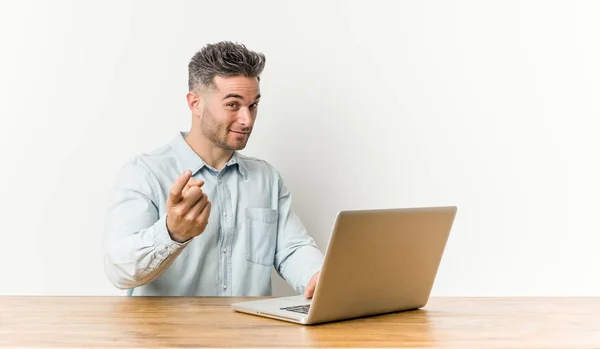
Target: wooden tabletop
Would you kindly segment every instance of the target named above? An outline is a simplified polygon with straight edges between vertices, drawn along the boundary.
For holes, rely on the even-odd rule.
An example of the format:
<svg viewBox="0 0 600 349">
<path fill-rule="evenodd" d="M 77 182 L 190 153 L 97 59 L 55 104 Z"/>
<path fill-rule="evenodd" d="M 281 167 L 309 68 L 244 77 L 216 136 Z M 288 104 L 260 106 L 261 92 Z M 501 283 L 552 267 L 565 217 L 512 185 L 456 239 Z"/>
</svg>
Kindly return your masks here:
<svg viewBox="0 0 600 349">
<path fill-rule="evenodd" d="M 0 347 L 87 348 L 123 348 L 158 347 L 181 348 L 208 347 L 270 347 L 401 347 L 424 348 L 600 348 L 600 298 L 433 298 L 424 309 L 312 326 L 304 326 L 231 311 L 230 304 L 247 298 L 65 297 L 0 297 Z"/>
</svg>

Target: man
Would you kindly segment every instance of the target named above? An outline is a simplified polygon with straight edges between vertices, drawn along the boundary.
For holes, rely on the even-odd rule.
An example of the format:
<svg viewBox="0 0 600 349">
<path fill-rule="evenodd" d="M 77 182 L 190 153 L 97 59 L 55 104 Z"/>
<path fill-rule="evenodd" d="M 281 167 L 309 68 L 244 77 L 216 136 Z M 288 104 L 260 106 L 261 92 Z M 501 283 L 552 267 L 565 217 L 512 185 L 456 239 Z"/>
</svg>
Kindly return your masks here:
<svg viewBox="0 0 600 349">
<path fill-rule="evenodd" d="M 117 288 L 129 290 L 130 295 L 231 296 L 271 296 L 271 267 L 298 292 L 309 298 L 313 296 L 324 257 L 291 208 L 291 196 L 278 171 L 266 161 L 241 155 L 238 151 L 245 148 L 256 120 L 260 95 L 259 82 L 265 63 L 265 55 L 248 50 L 244 45 L 226 42 L 207 45 L 194 55 L 189 65 L 189 91 L 187 101 L 192 116 L 191 129 L 187 132 L 179 132 L 171 142 L 152 151 L 135 157 L 121 169 L 116 180 L 106 218 L 105 235 L 105 268 L 108 278 Z"/>
</svg>

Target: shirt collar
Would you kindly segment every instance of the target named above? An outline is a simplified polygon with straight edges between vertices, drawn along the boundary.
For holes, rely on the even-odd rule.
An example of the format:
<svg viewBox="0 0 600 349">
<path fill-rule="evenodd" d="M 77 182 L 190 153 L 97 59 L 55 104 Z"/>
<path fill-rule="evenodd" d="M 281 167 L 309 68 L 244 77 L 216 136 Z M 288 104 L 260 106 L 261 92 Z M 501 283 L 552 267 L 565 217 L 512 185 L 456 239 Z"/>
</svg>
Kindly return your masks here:
<svg viewBox="0 0 600 349">
<path fill-rule="evenodd" d="M 188 132 L 178 132 L 178 133 L 171 142 L 171 147 L 175 150 L 176 154 L 181 160 L 184 170 L 188 169 L 192 171 L 192 177 L 205 166 L 212 169 L 189 145 L 185 140 Z M 247 170 L 243 163 L 243 160 L 238 152 L 235 150 L 232 156 L 225 166 L 226 167 L 235 165 L 242 176 L 247 180 Z"/>
<path fill-rule="evenodd" d="M 247 169 L 244 163 L 242 156 L 236 151 L 235 150 L 231 158 L 226 165 L 227 166 L 233 165 L 237 165 L 237 168 L 240 173 L 244 179 L 247 179 Z"/>
</svg>

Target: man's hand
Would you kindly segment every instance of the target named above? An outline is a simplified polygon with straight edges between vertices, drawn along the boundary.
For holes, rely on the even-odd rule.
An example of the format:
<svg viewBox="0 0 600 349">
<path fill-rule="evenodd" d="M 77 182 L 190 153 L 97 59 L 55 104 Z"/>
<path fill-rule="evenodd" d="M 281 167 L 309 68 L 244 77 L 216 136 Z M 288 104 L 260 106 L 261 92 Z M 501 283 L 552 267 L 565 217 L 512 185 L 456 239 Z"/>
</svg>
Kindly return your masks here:
<svg viewBox="0 0 600 349">
<path fill-rule="evenodd" d="M 194 179 L 196 178 L 190 177 L 182 192 L 183 195 L 187 194 L 186 193 L 191 187 L 195 186 L 202 187 L 205 181 L 199 180 Z"/>
<path fill-rule="evenodd" d="M 167 200 L 167 229 L 172 239 L 178 242 L 183 242 L 201 234 L 205 230 L 208 220 L 210 212 L 211 204 L 206 195 L 200 187 L 205 183 L 191 178 L 191 171 L 187 170 L 177 179 L 171 188 L 169 196 Z"/>
<path fill-rule="evenodd" d="M 318 281 L 320 275 L 320 271 L 319 271 L 311 278 L 307 285 L 305 289 L 304 296 L 308 299 L 313 297 Z"/>
</svg>

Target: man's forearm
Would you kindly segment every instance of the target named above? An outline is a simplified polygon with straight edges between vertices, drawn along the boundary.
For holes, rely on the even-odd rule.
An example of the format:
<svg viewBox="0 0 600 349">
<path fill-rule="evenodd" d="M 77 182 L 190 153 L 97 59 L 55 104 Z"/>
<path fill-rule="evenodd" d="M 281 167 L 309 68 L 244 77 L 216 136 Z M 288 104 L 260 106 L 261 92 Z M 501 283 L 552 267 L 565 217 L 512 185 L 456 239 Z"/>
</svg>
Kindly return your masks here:
<svg viewBox="0 0 600 349">
<path fill-rule="evenodd" d="M 154 225 L 136 232 L 125 233 L 116 231 L 109 231 L 105 249 L 105 271 L 112 284 L 121 289 L 129 289 L 146 284 L 158 277 L 174 260 L 187 243 L 177 243 L 171 239 L 166 229 L 165 218 L 161 217 Z"/>
<path fill-rule="evenodd" d="M 320 250 L 314 244 L 306 244 L 294 248 L 293 252 L 287 251 L 280 251 L 284 254 L 289 253 L 285 259 L 278 265 L 278 272 L 294 289 L 299 294 L 303 293 L 307 284 L 312 276 L 322 268 L 324 257 Z"/>
</svg>

